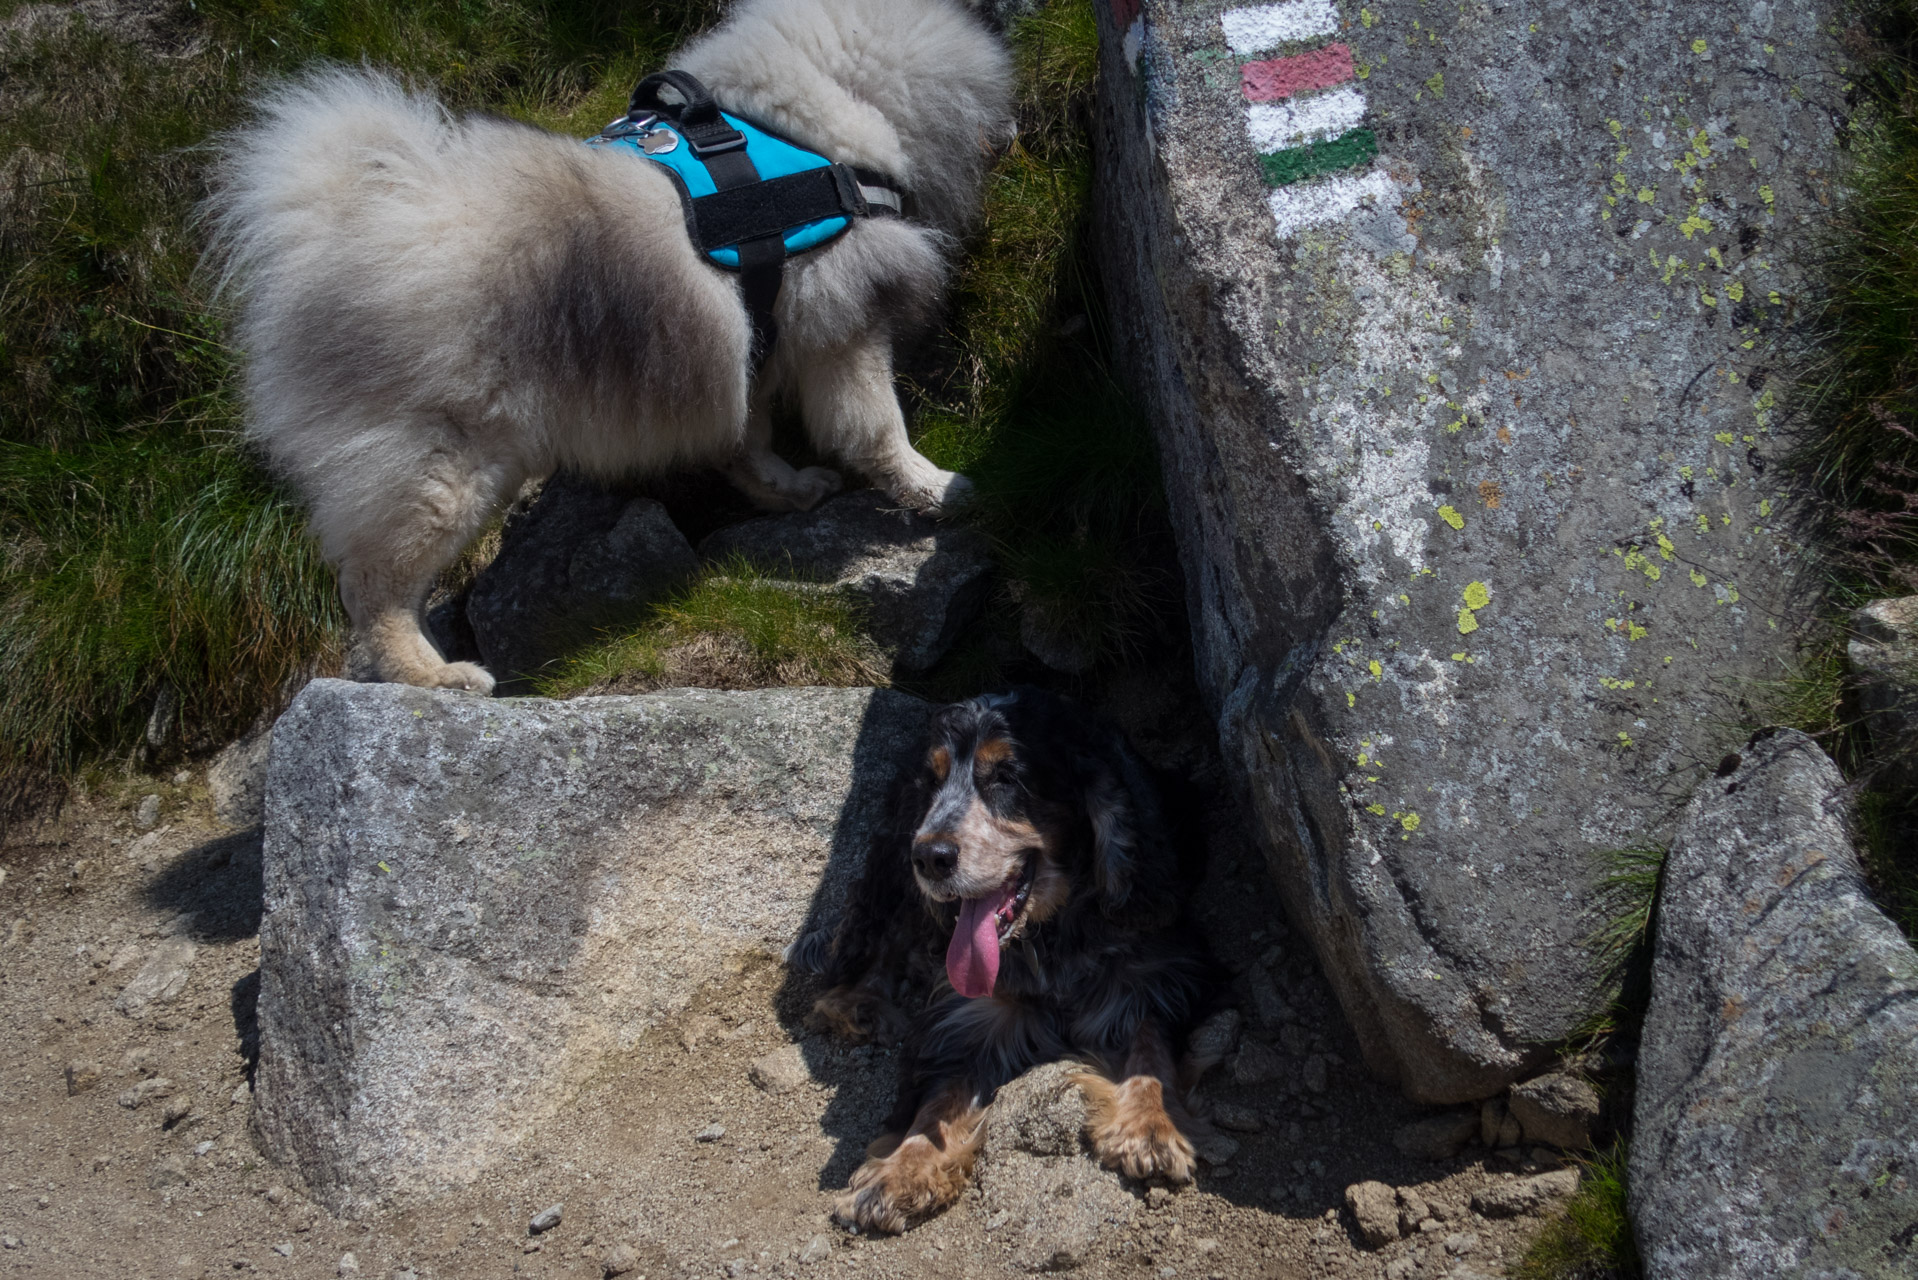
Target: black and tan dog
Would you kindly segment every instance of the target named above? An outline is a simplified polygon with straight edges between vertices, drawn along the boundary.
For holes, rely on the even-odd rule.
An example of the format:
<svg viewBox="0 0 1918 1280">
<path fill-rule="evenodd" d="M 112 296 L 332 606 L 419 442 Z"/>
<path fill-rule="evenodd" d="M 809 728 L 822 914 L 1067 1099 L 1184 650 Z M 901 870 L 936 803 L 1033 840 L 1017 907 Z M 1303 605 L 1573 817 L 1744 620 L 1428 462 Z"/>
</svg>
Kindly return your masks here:
<svg viewBox="0 0 1918 1280">
<path fill-rule="evenodd" d="M 1078 1080 L 1089 1102 L 1088 1140 L 1102 1161 L 1132 1177 L 1188 1181 L 1195 1166 L 1182 1092 L 1205 1065 L 1176 1057 L 1212 986 L 1211 966 L 1184 916 L 1185 880 L 1152 778 L 1121 737 L 1072 703 L 1026 688 L 948 706 L 934 717 L 926 764 L 905 790 L 896 834 L 877 843 L 831 946 L 824 970 L 831 988 L 815 1005 L 815 1020 L 850 1039 L 906 1037 L 895 1114 L 835 1210 L 846 1226 L 897 1233 L 960 1195 L 983 1136 L 986 1107 L 998 1087 L 1036 1064 L 1068 1058 L 1088 1066 Z"/>
</svg>

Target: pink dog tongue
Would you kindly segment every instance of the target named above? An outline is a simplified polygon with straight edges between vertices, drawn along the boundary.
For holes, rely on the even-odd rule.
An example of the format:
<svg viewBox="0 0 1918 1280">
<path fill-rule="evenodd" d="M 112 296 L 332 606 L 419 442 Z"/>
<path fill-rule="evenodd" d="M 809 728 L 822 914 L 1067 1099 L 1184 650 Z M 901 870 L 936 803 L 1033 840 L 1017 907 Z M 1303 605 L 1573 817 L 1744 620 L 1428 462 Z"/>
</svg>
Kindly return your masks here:
<svg viewBox="0 0 1918 1280">
<path fill-rule="evenodd" d="M 954 990 L 966 998 L 982 998 L 992 993 L 1000 963 L 997 911 L 1013 897 L 1013 889 L 985 897 L 961 900 L 959 917 L 947 953 L 946 966 Z"/>
</svg>

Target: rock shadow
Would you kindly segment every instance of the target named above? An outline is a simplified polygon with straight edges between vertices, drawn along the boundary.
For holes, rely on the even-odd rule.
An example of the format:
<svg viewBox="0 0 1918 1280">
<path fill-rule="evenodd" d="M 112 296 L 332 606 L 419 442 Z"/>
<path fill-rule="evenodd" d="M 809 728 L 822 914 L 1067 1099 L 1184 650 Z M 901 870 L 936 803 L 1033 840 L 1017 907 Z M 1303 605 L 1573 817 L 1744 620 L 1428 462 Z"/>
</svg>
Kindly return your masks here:
<svg viewBox="0 0 1918 1280">
<path fill-rule="evenodd" d="M 774 998 L 774 1010 L 782 1028 L 797 1042 L 811 1077 L 834 1090 L 820 1121 L 821 1131 L 835 1142 L 834 1150 L 819 1172 L 820 1189 L 841 1189 L 864 1157 L 866 1145 L 880 1133 L 895 1098 L 897 1047 L 851 1045 L 807 1025 L 812 1005 L 825 988 L 817 970 L 823 963 L 835 928 L 873 850 L 897 835 L 900 789 L 925 746 L 922 726 L 909 744 L 901 739 L 896 701 L 891 715 L 881 709 L 881 702 L 906 696 L 882 689 L 869 707 L 853 748 L 850 789 L 834 828 L 827 866 L 810 903 Z"/>
<path fill-rule="evenodd" d="M 263 828 L 254 827 L 202 843 L 177 856 L 145 885 L 141 894 L 147 906 L 162 914 L 183 916 L 186 934 L 199 942 L 230 942 L 258 935 L 263 911 Z"/>
</svg>

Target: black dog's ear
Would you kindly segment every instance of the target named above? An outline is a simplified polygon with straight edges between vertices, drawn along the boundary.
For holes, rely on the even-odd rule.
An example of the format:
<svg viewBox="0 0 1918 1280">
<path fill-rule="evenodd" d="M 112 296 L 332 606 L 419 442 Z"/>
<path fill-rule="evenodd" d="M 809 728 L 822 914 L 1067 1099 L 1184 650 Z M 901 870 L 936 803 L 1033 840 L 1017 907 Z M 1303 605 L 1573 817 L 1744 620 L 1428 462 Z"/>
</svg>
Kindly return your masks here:
<svg viewBox="0 0 1918 1280">
<path fill-rule="evenodd" d="M 1154 784 L 1141 763 L 1123 744 L 1114 743 L 1106 752 L 1081 758 L 1081 787 L 1093 841 L 1093 874 L 1103 910 L 1109 915 L 1124 914 L 1135 895 L 1155 896 L 1156 882 L 1164 876 L 1169 841 Z"/>
</svg>

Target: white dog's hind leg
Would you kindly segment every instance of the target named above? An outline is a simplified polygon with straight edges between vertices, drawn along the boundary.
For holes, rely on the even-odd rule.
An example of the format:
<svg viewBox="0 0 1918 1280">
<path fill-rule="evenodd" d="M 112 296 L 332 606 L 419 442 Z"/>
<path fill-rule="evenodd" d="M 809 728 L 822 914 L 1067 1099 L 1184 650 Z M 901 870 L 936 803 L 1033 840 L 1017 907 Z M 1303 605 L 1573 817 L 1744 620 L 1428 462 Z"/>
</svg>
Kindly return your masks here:
<svg viewBox="0 0 1918 1280">
<path fill-rule="evenodd" d="M 770 510 L 807 510 L 842 488 L 842 480 L 838 473 L 823 467 L 794 468 L 770 449 L 772 424 L 769 410 L 764 404 L 756 402 L 747 420 L 745 440 L 740 451 L 726 466 L 725 473 L 729 481 L 759 507 Z"/>
<path fill-rule="evenodd" d="M 915 450 L 908 439 L 903 411 L 893 387 L 890 344 L 877 342 L 851 346 L 825 357 L 805 361 L 798 373 L 802 411 L 809 434 L 820 447 L 834 451 L 883 488 L 894 502 L 938 516 L 964 503 L 971 493 L 972 483 L 959 474 L 941 469 Z"/>
<path fill-rule="evenodd" d="M 419 473 L 411 492 L 357 495 L 363 503 L 336 559 L 342 599 L 357 638 L 371 657 L 377 679 L 431 688 L 447 688 L 490 695 L 496 682 L 486 670 L 474 663 L 448 663 L 427 638 L 422 628 L 422 608 L 435 577 L 453 561 L 497 509 L 510 480 L 501 469 L 467 458 L 438 453 Z M 322 527 L 347 523 L 346 513 L 324 510 L 324 498 L 315 504 L 315 524 Z"/>
</svg>

